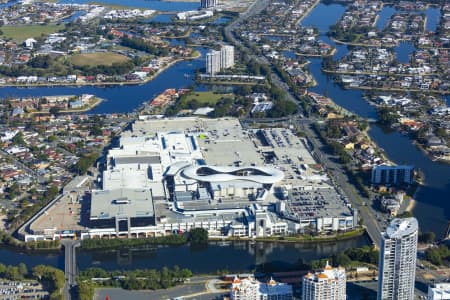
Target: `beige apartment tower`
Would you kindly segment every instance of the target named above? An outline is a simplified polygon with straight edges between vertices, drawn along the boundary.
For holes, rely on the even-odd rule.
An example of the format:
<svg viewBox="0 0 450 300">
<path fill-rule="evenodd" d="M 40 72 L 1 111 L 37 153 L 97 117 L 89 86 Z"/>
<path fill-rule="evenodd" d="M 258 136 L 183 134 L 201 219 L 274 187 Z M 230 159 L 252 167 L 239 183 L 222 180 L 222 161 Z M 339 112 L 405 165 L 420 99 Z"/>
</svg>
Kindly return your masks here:
<svg viewBox="0 0 450 300">
<path fill-rule="evenodd" d="M 341 268 L 333 268 L 326 263 L 324 270 L 314 273 L 309 273 L 303 277 L 303 281 L 302 296 L 302 300 L 346 300 L 346 276 L 345 269 Z"/>
</svg>

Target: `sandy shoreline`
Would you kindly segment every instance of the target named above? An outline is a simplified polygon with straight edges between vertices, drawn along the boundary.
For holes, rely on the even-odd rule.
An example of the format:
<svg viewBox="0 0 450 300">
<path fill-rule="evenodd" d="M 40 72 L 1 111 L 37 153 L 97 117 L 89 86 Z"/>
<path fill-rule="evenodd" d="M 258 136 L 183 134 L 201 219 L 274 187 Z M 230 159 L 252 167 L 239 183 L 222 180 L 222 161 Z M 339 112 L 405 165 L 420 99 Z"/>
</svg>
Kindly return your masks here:
<svg viewBox="0 0 450 300">
<path fill-rule="evenodd" d="M 412 212 L 414 209 L 416 205 L 416 200 L 413 199 L 415 198 L 410 198 L 406 201 L 408 201 L 408 204 L 406 208 L 405 207 L 405 211 Z"/>
</svg>

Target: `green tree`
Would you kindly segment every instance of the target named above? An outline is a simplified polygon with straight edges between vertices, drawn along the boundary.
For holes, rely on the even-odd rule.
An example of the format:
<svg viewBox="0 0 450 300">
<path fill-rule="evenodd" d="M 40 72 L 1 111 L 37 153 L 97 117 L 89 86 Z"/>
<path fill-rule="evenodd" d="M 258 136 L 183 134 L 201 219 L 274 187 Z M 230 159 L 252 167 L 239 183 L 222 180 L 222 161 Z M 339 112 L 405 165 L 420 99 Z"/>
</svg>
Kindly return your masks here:
<svg viewBox="0 0 450 300">
<path fill-rule="evenodd" d="M 202 244 L 207 243 L 208 239 L 208 232 L 206 229 L 200 228 L 194 228 L 189 231 L 190 239 L 191 243 L 196 244 Z"/>
<path fill-rule="evenodd" d="M 343 266 L 343 267 L 347 266 L 351 263 L 351 259 L 344 253 L 339 253 L 333 257 L 333 263 L 334 265 Z"/>
<path fill-rule="evenodd" d="M 172 285 L 172 277 L 170 273 L 168 268 L 166 267 L 164 267 L 161 272 L 160 282 L 162 287 L 165 288 L 171 287 Z"/>
<path fill-rule="evenodd" d="M 14 145 L 23 146 L 27 145 L 26 144 L 26 142 L 24 140 L 23 134 L 21 131 L 17 133 L 11 140 Z"/>
<path fill-rule="evenodd" d="M 23 263 L 20 263 L 18 266 L 18 271 L 21 277 L 23 278 L 27 276 L 28 274 L 28 270 L 27 266 Z"/>
<path fill-rule="evenodd" d="M 425 253 L 425 256 L 427 260 L 436 265 L 442 265 L 444 260 L 446 260 L 450 259 L 450 250 L 449 246 L 445 245 L 442 245 L 438 247 L 428 248 Z"/>
<path fill-rule="evenodd" d="M 93 136 L 101 136 L 103 132 L 101 127 L 99 125 L 95 125 L 91 128 L 90 133 Z"/>
<path fill-rule="evenodd" d="M 61 270 L 53 267 L 42 265 L 38 265 L 33 268 L 32 273 L 34 278 L 38 280 L 42 283 L 44 287 L 50 291 L 50 299 L 54 300 L 59 299 L 63 299 L 61 293 L 63 286 L 64 288 L 65 280 L 64 272 Z"/>
<path fill-rule="evenodd" d="M 77 288 L 78 298 L 81 300 L 92 300 L 93 298 L 95 293 L 95 289 L 94 285 L 90 282 L 89 282 L 81 281 L 83 282 L 79 282 Z"/>
<path fill-rule="evenodd" d="M 45 195 L 46 199 L 50 199 L 48 200 L 55 198 L 56 196 L 59 192 L 59 188 L 57 186 L 53 185 L 51 186 L 46 190 Z"/>
<path fill-rule="evenodd" d="M 89 154 L 88 154 L 80 158 L 74 166 L 74 170 L 79 174 L 81 175 L 86 173 L 88 169 L 92 166 L 97 159 L 98 158 L 98 154 L 94 152 Z"/>
<path fill-rule="evenodd" d="M 56 107 L 53 107 L 49 109 L 50 114 L 51 114 L 55 116 L 57 116 L 60 112 L 60 108 Z"/>
<path fill-rule="evenodd" d="M 19 280 L 23 279 L 19 271 L 19 268 L 15 266 L 7 266 L 6 271 L 5 277 L 10 280 L 16 281 Z"/>
<path fill-rule="evenodd" d="M 377 112 L 378 113 L 379 121 L 381 124 L 390 125 L 394 124 L 399 119 L 399 115 L 397 114 L 393 108 L 391 108 L 383 106 L 384 107 L 379 108 Z"/>
<path fill-rule="evenodd" d="M 442 263 L 442 258 L 439 253 L 439 252 L 433 249 L 426 251 L 426 259 L 432 263 L 432 264 L 437 265 L 441 265 Z"/>
<path fill-rule="evenodd" d="M 49 135 L 47 139 L 48 141 L 48 142 L 52 143 L 56 141 L 57 139 L 58 138 L 54 135 L 50 135 L 50 137 Z"/>
<path fill-rule="evenodd" d="M 419 233 L 418 239 L 420 243 L 434 243 L 435 239 L 435 233 L 433 232 L 423 232 Z"/>
</svg>

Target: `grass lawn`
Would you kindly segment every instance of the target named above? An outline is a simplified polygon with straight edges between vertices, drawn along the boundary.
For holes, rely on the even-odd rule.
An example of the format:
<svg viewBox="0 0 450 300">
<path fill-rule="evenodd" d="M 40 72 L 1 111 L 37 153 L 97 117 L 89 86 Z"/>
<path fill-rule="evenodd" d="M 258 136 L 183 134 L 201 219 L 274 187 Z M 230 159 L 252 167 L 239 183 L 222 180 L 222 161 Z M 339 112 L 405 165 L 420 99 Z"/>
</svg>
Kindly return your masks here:
<svg viewBox="0 0 450 300">
<path fill-rule="evenodd" d="M 208 91 L 206 92 L 193 92 L 186 95 L 187 96 L 182 98 L 182 104 L 186 104 L 194 100 L 196 100 L 202 106 L 213 106 L 222 98 L 233 98 L 233 94 L 218 94 Z"/>
<path fill-rule="evenodd" d="M 129 60 L 129 58 L 123 55 L 111 52 L 102 52 L 100 53 L 91 53 L 77 54 L 73 55 L 70 59 L 72 63 L 77 66 L 82 66 L 87 65 L 93 67 L 100 65 L 110 66 L 114 63 L 118 63 L 125 62 Z"/>
<path fill-rule="evenodd" d="M 1 26 L 0 29 L 3 32 L 2 37 L 7 39 L 11 39 L 17 42 L 22 42 L 28 38 L 35 38 L 41 36 L 42 34 L 46 35 L 57 32 L 59 30 L 64 28 L 64 25 L 46 24 L 48 25 L 29 25 L 11 26 L 5 25 L 7 26 Z"/>
</svg>

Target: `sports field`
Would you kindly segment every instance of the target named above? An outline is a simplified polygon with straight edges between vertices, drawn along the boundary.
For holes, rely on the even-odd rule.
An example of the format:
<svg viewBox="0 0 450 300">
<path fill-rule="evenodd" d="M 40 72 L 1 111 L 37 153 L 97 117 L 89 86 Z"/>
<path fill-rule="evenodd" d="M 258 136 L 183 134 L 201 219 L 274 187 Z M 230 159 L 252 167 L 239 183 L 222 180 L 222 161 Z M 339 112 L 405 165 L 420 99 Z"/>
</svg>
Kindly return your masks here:
<svg viewBox="0 0 450 300">
<path fill-rule="evenodd" d="M 64 28 L 64 25 L 47 24 L 45 25 L 15 25 L 13 26 L 7 25 L 0 28 L 3 33 L 1 38 L 7 39 L 11 39 L 17 42 L 22 42 L 29 38 L 36 38 L 42 35 L 47 35 L 58 31 Z"/>
<path fill-rule="evenodd" d="M 111 52 L 99 52 L 95 53 L 89 53 L 77 54 L 73 55 L 70 59 L 73 65 L 80 66 L 87 65 L 93 67 L 101 65 L 111 66 L 114 63 L 120 63 L 125 62 L 129 60 L 129 58 L 123 55 Z"/>
<path fill-rule="evenodd" d="M 207 91 L 209 92 L 192 92 L 183 97 L 181 101 L 183 105 L 187 105 L 190 102 L 194 100 L 198 102 L 199 104 L 204 105 L 214 106 L 220 99 L 225 98 L 233 98 L 233 94 L 218 94 L 211 92 Z"/>
</svg>

